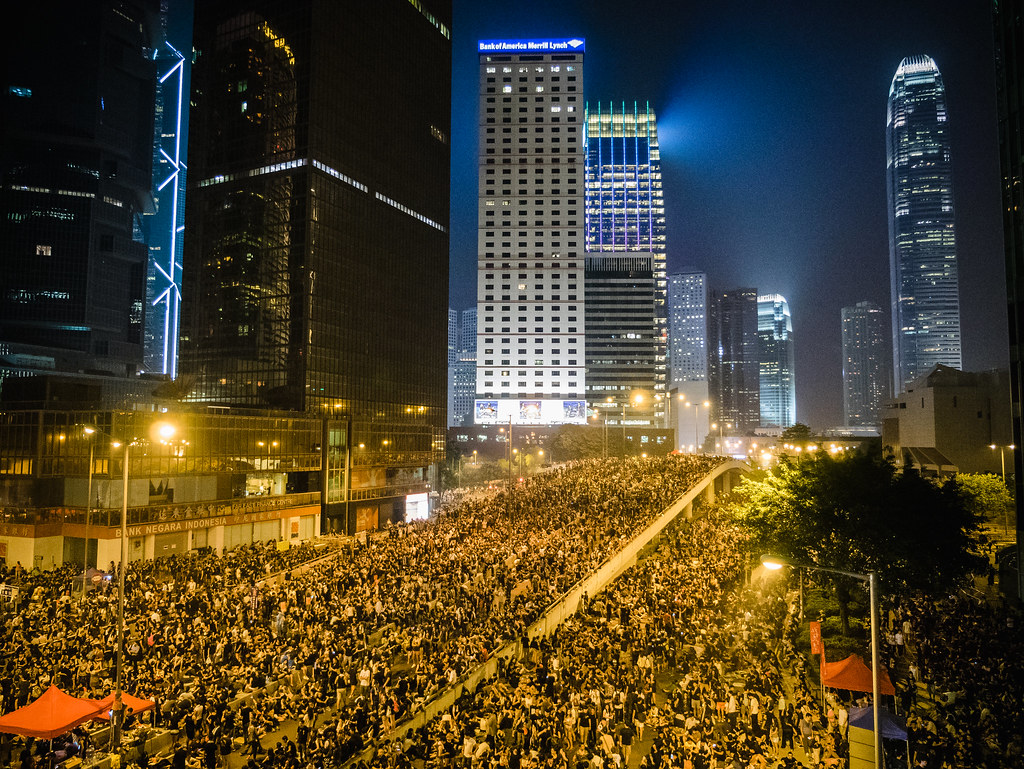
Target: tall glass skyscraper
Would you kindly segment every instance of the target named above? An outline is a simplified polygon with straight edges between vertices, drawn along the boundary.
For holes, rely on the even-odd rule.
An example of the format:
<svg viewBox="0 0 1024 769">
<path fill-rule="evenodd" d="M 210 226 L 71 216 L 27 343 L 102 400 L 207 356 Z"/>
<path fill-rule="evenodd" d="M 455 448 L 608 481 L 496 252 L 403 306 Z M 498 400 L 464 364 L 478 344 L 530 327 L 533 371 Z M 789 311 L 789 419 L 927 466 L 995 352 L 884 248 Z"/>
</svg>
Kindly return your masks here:
<svg viewBox="0 0 1024 769">
<path fill-rule="evenodd" d="M 787 300 L 779 294 L 761 295 L 757 299 L 760 408 L 761 427 L 789 427 L 796 423 L 795 364 L 792 321 Z"/>
<path fill-rule="evenodd" d="M 155 74 L 152 59 L 157 40 L 159 6 L 155 0 L 123 2 L 62 3 L 35 10 L 4 47 L 6 87 L 2 96 L 4 139 L 0 144 L 0 250 L 0 378 L 45 373 L 134 376 L 142 365 L 147 248 L 142 239 L 142 215 L 152 209 L 151 187 Z"/>
<path fill-rule="evenodd" d="M 656 117 L 651 107 L 632 104 L 587 104 L 586 139 L 586 250 L 585 276 L 587 307 L 587 388 L 590 401 L 625 403 L 638 391 L 646 393 L 644 412 L 636 417 L 655 421 L 661 415 L 664 402 L 653 397 L 665 393 L 667 376 L 666 353 L 667 331 L 666 302 L 666 232 Z"/>
<path fill-rule="evenodd" d="M 370 529 L 400 513 L 406 493 L 425 493 L 431 465 L 443 456 L 446 401 L 446 317 L 448 285 L 451 49 L 449 0 L 350 2 L 319 0 L 219 0 L 196 4 L 186 214 L 180 371 L 197 379 L 192 400 L 243 407 L 288 409 L 338 418 L 328 445 L 326 517 L 331 529 Z M 351 426 L 350 506 L 336 484 L 345 469 L 344 416 Z"/>
<path fill-rule="evenodd" d="M 950 146 L 944 85 L 939 69 L 929 56 L 917 55 L 902 60 L 892 81 L 888 101 L 886 138 L 893 337 L 894 383 L 895 393 L 902 392 L 907 383 L 929 371 L 937 363 L 961 369 L 961 338 Z"/>
<path fill-rule="evenodd" d="M 757 292 L 755 288 L 746 287 L 712 292 L 709 307 L 709 387 L 712 418 L 728 429 L 744 432 L 755 429 L 760 425 L 760 396 L 758 346 L 758 313 Z"/>
<path fill-rule="evenodd" d="M 844 426 L 849 427 L 878 427 L 881 421 L 880 411 L 887 388 L 887 369 L 884 352 L 884 317 L 880 306 L 868 301 L 862 301 L 853 306 L 843 307 L 841 313 L 842 337 Z"/>
</svg>

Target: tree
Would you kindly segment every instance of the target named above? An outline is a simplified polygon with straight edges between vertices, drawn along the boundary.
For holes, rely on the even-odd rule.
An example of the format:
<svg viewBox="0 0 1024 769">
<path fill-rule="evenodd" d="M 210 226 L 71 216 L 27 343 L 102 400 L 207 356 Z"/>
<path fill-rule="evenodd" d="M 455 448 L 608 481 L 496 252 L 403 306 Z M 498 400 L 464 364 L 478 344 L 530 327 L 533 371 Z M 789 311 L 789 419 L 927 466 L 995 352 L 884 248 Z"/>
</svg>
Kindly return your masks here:
<svg viewBox="0 0 1024 769">
<path fill-rule="evenodd" d="M 1013 505 L 1013 500 L 1006 486 L 999 477 L 991 474 L 958 474 L 954 481 L 966 507 L 972 511 L 980 520 L 1008 525 L 1008 513 Z"/>
<path fill-rule="evenodd" d="M 810 427 L 808 425 L 798 422 L 784 430 L 781 436 L 782 440 L 789 443 L 804 442 L 811 440 L 812 434 Z"/>
<path fill-rule="evenodd" d="M 750 531 L 753 547 L 762 552 L 774 553 L 799 563 L 860 573 L 876 572 L 884 589 L 892 593 L 949 587 L 982 568 L 985 560 L 979 555 L 980 520 L 975 511 L 968 508 L 955 482 L 939 487 L 912 471 L 898 472 L 891 461 L 861 454 L 836 457 L 823 452 L 816 456 L 781 463 L 761 479 L 745 479 L 738 490 L 740 520 Z M 833 579 L 844 632 L 849 632 L 848 610 L 855 582 L 847 578 Z"/>
</svg>

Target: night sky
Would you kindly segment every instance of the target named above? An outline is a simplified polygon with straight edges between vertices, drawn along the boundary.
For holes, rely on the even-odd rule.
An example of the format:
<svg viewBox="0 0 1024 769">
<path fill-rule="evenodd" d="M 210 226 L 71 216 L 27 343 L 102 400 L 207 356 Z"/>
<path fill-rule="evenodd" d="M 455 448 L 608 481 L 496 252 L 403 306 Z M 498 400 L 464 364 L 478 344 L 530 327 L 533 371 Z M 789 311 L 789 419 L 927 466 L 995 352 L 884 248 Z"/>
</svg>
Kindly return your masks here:
<svg viewBox="0 0 1024 769">
<path fill-rule="evenodd" d="M 529 1 L 502 3 L 454 0 L 453 61 L 451 260 L 451 307 L 462 309 L 476 305 L 476 252 L 478 39 L 585 37 L 584 94 L 587 100 L 649 101 L 658 116 L 667 223 L 669 273 L 687 265 L 707 271 L 712 289 L 754 285 L 761 293 L 780 293 L 788 299 L 794 320 L 798 420 L 819 429 L 840 425 L 842 416 L 840 307 L 871 299 L 889 313 L 889 266 L 885 179 L 885 111 L 891 78 L 903 57 L 922 53 L 934 57 L 945 80 L 952 144 L 960 281 L 964 368 L 975 371 L 1008 365 L 990 2 L 983 0 L 835 3 L 809 2 Z"/>
</svg>

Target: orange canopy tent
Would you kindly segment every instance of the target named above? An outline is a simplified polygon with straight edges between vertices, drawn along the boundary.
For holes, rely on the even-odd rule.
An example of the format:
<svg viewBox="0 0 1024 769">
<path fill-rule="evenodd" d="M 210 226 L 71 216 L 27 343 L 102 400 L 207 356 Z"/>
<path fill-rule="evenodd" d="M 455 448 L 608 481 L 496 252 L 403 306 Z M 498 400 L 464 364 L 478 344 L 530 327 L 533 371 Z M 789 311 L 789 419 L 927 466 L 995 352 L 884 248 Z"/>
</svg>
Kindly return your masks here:
<svg viewBox="0 0 1024 769">
<path fill-rule="evenodd" d="M 833 688 L 862 692 L 869 692 L 873 690 L 871 669 L 867 666 L 859 655 L 853 654 L 843 660 L 835 662 L 825 662 L 823 666 L 823 685 Z M 879 692 L 884 695 L 895 695 L 895 689 L 884 666 L 880 666 L 879 675 Z"/>
<path fill-rule="evenodd" d="M 155 702 L 151 700 L 145 700 L 122 692 L 122 702 L 126 708 L 130 708 L 133 715 L 155 708 Z M 91 700 L 101 711 L 95 716 L 99 720 L 110 720 L 110 711 L 113 705 L 115 697 L 113 693 L 100 700 Z"/>
<path fill-rule="evenodd" d="M 52 739 L 95 717 L 99 711 L 97 703 L 91 700 L 75 698 L 63 692 L 52 684 L 37 700 L 19 709 L 0 717 L 0 732 L 42 739 Z"/>
</svg>

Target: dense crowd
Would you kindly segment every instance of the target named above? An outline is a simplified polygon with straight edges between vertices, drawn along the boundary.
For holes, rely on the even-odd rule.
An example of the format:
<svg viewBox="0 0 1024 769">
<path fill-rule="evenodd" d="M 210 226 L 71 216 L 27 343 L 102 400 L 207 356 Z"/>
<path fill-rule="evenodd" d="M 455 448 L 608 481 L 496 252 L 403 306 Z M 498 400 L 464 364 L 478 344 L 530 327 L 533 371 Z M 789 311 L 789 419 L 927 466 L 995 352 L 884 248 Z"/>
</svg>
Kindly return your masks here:
<svg viewBox="0 0 1024 769">
<path fill-rule="evenodd" d="M 962 595 L 936 601 L 920 598 L 895 606 L 891 622 L 902 643 L 912 649 L 906 693 L 907 705 L 914 712 L 908 720 L 909 750 L 915 765 L 929 767 L 974 767 L 978 769 L 1024 766 L 1024 637 L 1020 610 L 1003 607 L 996 609 L 986 602 Z"/>
<path fill-rule="evenodd" d="M 789 605 L 771 585 L 744 589 L 739 530 L 711 514 L 663 535 L 659 548 L 593 600 L 584 600 L 578 613 L 548 638 L 527 645 L 500 670 L 500 675 L 466 696 L 419 734 L 380 747 L 370 762 L 375 769 L 403 769 L 422 759 L 427 769 L 463 766 L 478 769 L 541 767 L 552 769 L 685 768 L 795 766 L 794 750 L 798 745 L 812 767 L 839 766 L 845 750 L 844 719 L 834 713 L 822 718 L 802 687 L 785 684 L 782 670 L 788 647 L 782 640 Z M 633 752 L 643 742 L 644 752 Z"/>
<path fill-rule="evenodd" d="M 128 632 L 125 660 L 125 691 L 158 701 L 151 725 L 179 729 L 184 745 L 208 766 L 235 748 L 259 754 L 261 738 L 287 720 L 299 720 L 304 759 L 323 765 L 339 764 L 390 729 L 420 704 L 461 677 L 505 641 L 517 637 L 557 596 L 604 561 L 719 461 L 713 458 L 673 458 L 582 463 L 529 479 L 506 495 L 464 500 L 435 521 L 393 528 L 389 537 L 381 537 L 279 584 L 256 585 L 262 577 L 318 554 L 308 546 L 281 553 L 275 546 L 243 548 L 221 557 L 209 552 L 133 564 L 126 572 Z M 21 577 L 20 603 L 3 615 L 5 656 L 0 673 L 4 713 L 26 703 L 52 682 L 73 695 L 101 697 L 112 689 L 116 627 L 116 579 L 105 581 L 83 603 L 71 595 L 66 571 Z M 346 716 L 331 721 L 333 734 L 316 727 L 322 715 L 344 703 Z"/>
</svg>

